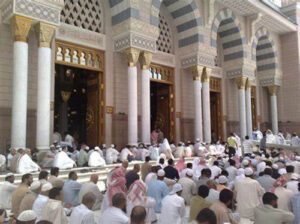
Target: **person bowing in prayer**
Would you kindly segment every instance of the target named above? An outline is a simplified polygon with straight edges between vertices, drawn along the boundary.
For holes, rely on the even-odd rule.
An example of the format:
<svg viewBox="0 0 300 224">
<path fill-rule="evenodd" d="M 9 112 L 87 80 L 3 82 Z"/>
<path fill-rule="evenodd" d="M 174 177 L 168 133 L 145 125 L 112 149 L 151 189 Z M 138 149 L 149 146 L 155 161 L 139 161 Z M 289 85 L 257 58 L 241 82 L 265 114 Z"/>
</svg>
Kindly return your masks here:
<svg viewBox="0 0 300 224">
<path fill-rule="evenodd" d="M 60 169 L 68 169 L 72 168 L 77 165 L 76 164 L 75 161 L 70 158 L 67 154 L 68 149 L 69 148 L 65 147 L 57 153 L 54 159 L 53 165 L 54 167 L 58 167 Z"/>
</svg>

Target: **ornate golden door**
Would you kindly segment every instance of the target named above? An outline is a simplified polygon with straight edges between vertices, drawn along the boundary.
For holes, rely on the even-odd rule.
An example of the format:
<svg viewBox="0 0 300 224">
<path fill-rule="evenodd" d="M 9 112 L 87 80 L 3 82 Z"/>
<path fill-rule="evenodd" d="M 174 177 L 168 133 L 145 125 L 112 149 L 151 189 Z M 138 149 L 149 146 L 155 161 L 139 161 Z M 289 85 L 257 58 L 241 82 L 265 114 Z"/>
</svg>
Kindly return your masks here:
<svg viewBox="0 0 300 224">
<path fill-rule="evenodd" d="M 221 109 L 221 78 L 211 77 L 210 80 L 210 92 L 211 120 L 212 140 L 212 141 L 216 141 L 223 138 L 222 130 L 222 123 L 221 114 L 222 116 Z"/>
<path fill-rule="evenodd" d="M 252 112 L 251 110 L 252 114 L 252 125 L 253 129 L 257 128 L 257 116 L 256 101 L 256 86 L 252 86 L 251 89 L 251 106 Z"/>
</svg>

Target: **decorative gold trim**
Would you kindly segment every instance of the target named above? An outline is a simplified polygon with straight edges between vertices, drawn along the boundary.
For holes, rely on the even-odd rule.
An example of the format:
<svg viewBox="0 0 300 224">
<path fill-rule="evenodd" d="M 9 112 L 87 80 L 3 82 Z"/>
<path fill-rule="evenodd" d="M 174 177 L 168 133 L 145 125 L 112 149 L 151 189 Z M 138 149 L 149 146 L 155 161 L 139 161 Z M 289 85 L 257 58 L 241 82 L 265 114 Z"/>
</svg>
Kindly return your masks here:
<svg viewBox="0 0 300 224">
<path fill-rule="evenodd" d="M 29 32 L 34 21 L 34 20 L 29 18 L 17 15 L 14 15 L 12 19 L 12 26 L 14 38 L 14 41 L 27 42 Z"/>
<path fill-rule="evenodd" d="M 201 77 L 203 72 L 203 68 L 204 70 L 203 66 L 195 65 L 197 66 L 194 66 L 190 67 L 190 72 L 194 75 L 193 78 L 194 81 L 201 81 Z"/>
<path fill-rule="evenodd" d="M 221 90 L 222 86 L 221 88 L 222 83 L 221 82 L 221 78 L 214 77 L 210 77 L 210 91 L 213 92 L 221 93 Z"/>
<path fill-rule="evenodd" d="M 211 75 L 212 69 L 205 67 L 204 67 L 202 75 L 202 82 L 209 82 L 210 81 L 210 77 Z"/>
<path fill-rule="evenodd" d="M 54 109 L 55 105 L 53 101 L 51 101 L 50 104 L 50 111 L 54 111 Z"/>
<path fill-rule="evenodd" d="M 109 114 L 113 114 L 114 112 L 114 107 L 110 106 L 106 106 L 106 113 Z"/>
<path fill-rule="evenodd" d="M 238 89 L 245 89 L 246 81 L 247 81 L 247 77 L 239 77 L 235 79 Z"/>
<path fill-rule="evenodd" d="M 252 80 L 248 78 L 245 85 L 246 90 L 247 90 L 251 91 L 252 87 Z"/>
<path fill-rule="evenodd" d="M 62 91 L 61 92 L 61 96 L 64 102 L 67 102 L 68 101 L 70 97 L 72 92 Z"/>
<path fill-rule="evenodd" d="M 176 118 L 181 118 L 181 112 L 176 112 Z"/>
<path fill-rule="evenodd" d="M 277 92 L 278 86 L 274 85 L 272 86 L 268 86 L 269 94 L 272 96 L 276 96 L 277 94 Z"/>
<path fill-rule="evenodd" d="M 141 69 L 146 70 L 147 70 L 151 67 L 150 66 L 152 59 L 153 54 L 149 52 L 144 51 L 144 52 L 141 53 L 140 59 Z"/>
<path fill-rule="evenodd" d="M 223 115 L 222 119 L 223 118 L 222 120 L 226 122 L 227 120 L 228 122 L 228 116 L 227 115 Z"/>
<path fill-rule="evenodd" d="M 135 67 L 137 62 L 139 58 L 140 52 L 140 50 L 135 48 L 129 47 L 131 48 L 127 48 L 124 52 L 127 58 L 129 68 L 130 67 Z"/>
<path fill-rule="evenodd" d="M 39 47 L 44 47 L 51 48 L 51 43 L 54 33 L 56 27 L 52 25 L 46 23 L 40 22 L 38 24 L 37 22 L 36 28 L 35 26 L 36 31 L 39 41 Z"/>
</svg>

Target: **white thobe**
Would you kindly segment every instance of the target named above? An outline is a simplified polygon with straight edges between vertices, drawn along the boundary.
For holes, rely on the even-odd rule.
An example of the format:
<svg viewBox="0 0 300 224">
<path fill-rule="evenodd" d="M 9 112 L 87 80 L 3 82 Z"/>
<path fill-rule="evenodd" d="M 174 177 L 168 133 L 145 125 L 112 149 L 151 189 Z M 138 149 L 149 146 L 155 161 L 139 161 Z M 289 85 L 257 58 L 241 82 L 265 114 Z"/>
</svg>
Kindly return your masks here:
<svg viewBox="0 0 300 224">
<path fill-rule="evenodd" d="M 286 188 L 292 191 L 293 191 L 294 194 L 298 194 L 299 193 L 298 188 L 298 184 L 299 182 L 295 180 L 292 180 L 288 182 Z"/>
<path fill-rule="evenodd" d="M 82 184 L 82 186 L 79 193 L 79 203 L 82 203 L 82 199 L 85 194 L 89 192 L 92 192 L 95 196 L 95 203 L 93 207 L 93 210 L 99 210 L 101 207 L 101 203 L 103 199 L 103 196 L 99 189 L 99 188 L 96 183 L 91 182 L 87 182 L 87 183 Z"/>
<path fill-rule="evenodd" d="M 148 156 L 150 156 L 150 154 L 149 150 L 145 149 L 146 148 L 141 148 L 140 150 L 141 156 L 141 160 L 144 161 L 146 160 L 144 159 Z"/>
<path fill-rule="evenodd" d="M 291 198 L 293 195 L 293 191 L 285 188 L 283 187 L 277 187 L 274 192 L 274 193 L 278 198 L 277 202 L 278 204 L 278 208 L 287 211 L 292 211 L 291 206 Z"/>
<path fill-rule="evenodd" d="M 102 158 L 98 151 L 93 151 L 95 152 L 92 152 L 89 158 L 88 162 L 88 166 L 93 167 L 105 166 L 106 164 L 105 160 Z"/>
<path fill-rule="evenodd" d="M 237 168 L 233 166 L 228 166 L 230 167 L 226 168 L 226 172 L 227 171 L 229 175 L 228 176 L 228 183 L 234 181 L 236 177 L 237 173 Z"/>
<path fill-rule="evenodd" d="M 11 163 L 13 156 L 10 152 L 7 156 L 7 169 L 9 169 L 11 165 Z"/>
<path fill-rule="evenodd" d="M 123 163 L 123 161 L 127 161 L 128 159 L 128 155 L 134 156 L 133 155 L 133 153 L 127 148 L 123 148 L 120 154 L 120 159 Z"/>
<path fill-rule="evenodd" d="M 17 185 L 15 185 L 7 181 L 5 181 L 0 184 L 0 207 L 7 210 L 10 210 L 12 205 L 11 201 L 12 199 L 12 195 L 14 191 L 17 187 Z"/>
<path fill-rule="evenodd" d="M 74 161 L 70 158 L 68 156 L 66 152 L 62 151 L 58 153 L 57 153 L 54 159 L 53 164 L 54 167 L 58 167 L 60 169 L 68 169 L 73 168 L 74 164 L 75 166 L 75 161 Z"/>
<path fill-rule="evenodd" d="M 160 216 L 158 222 L 158 224 L 164 224 L 168 223 L 175 224 L 181 224 L 185 215 L 185 206 L 184 199 L 176 194 L 170 194 L 165 197 L 162 201 L 161 215 Z"/>
<path fill-rule="evenodd" d="M 298 146 L 299 144 L 299 137 L 297 136 L 295 136 L 291 138 L 291 146 Z"/>
<path fill-rule="evenodd" d="M 71 214 L 70 218 L 69 223 L 76 224 L 95 224 L 94 213 L 83 204 L 80 204 L 80 205 L 74 208 Z"/>
<path fill-rule="evenodd" d="M 74 139 L 71 135 L 67 134 L 65 137 L 65 142 L 66 142 L 72 146 L 73 146 L 74 140 Z"/>
<path fill-rule="evenodd" d="M 214 178 L 220 175 L 222 171 L 221 168 L 217 167 L 219 166 L 213 165 L 214 166 L 210 167 L 211 173 L 211 179 L 216 179 Z"/>
<path fill-rule="evenodd" d="M 42 215 L 43 209 L 45 205 L 49 198 L 47 196 L 39 194 L 35 201 L 34 201 L 32 209 L 35 213 L 37 217 L 36 222 L 41 221 L 42 219 Z"/>
<path fill-rule="evenodd" d="M 209 191 L 209 195 L 204 199 L 213 203 L 220 201 L 219 200 L 219 196 L 220 192 L 218 192 L 218 191 L 214 189 L 210 189 Z"/>
<path fill-rule="evenodd" d="M 151 160 L 157 160 L 159 157 L 159 148 L 157 147 L 151 147 L 153 146 L 149 147 L 150 155 Z"/>
<path fill-rule="evenodd" d="M 152 181 L 157 179 L 157 174 L 152 172 L 151 172 L 146 176 L 145 181 L 145 183 L 148 187 L 149 185 Z"/>
<path fill-rule="evenodd" d="M 23 174 L 28 173 L 37 172 L 39 170 L 39 166 L 33 161 L 32 160 L 28 154 L 23 154 L 19 160 L 19 161 L 17 169 L 17 173 Z"/>
<path fill-rule="evenodd" d="M 126 215 L 121 209 L 114 207 L 110 207 L 105 210 L 100 218 L 99 223 L 100 224 L 129 224 L 130 222 L 129 218 Z"/>
<path fill-rule="evenodd" d="M 115 149 L 113 148 L 109 148 L 108 150 L 107 148 L 106 155 L 106 162 L 107 164 L 111 164 L 117 162 L 118 156 L 119 156 L 119 152 Z"/>
</svg>

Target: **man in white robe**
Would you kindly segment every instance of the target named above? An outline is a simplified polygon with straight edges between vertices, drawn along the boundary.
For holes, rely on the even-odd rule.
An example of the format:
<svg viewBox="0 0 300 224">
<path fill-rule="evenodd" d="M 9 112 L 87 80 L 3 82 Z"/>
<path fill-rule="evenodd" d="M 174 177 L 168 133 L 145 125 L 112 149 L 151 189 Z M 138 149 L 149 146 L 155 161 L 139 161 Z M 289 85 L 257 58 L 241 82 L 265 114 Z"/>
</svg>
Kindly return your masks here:
<svg viewBox="0 0 300 224">
<path fill-rule="evenodd" d="M 293 133 L 291 140 L 291 146 L 299 146 L 300 140 L 296 133 Z"/>
<path fill-rule="evenodd" d="M 66 154 L 67 149 L 66 146 L 63 150 L 56 154 L 55 158 L 54 159 L 53 165 L 54 167 L 58 167 L 60 169 L 68 169 L 72 168 L 76 165 L 75 162 L 75 161 L 68 157 L 67 152 Z"/>
<path fill-rule="evenodd" d="M 177 224 L 182 224 L 184 219 L 185 213 L 185 205 L 184 200 L 181 196 L 182 191 L 183 189 L 181 185 L 182 184 L 175 184 L 172 191 L 162 200 L 162 203 L 161 214 L 158 221 L 158 224 L 164 224 L 168 223 Z"/>
<path fill-rule="evenodd" d="M 4 172 L 6 169 L 6 157 L 4 155 L 0 154 L 0 172 Z"/>
<path fill-rule="evenodd" d="M 118 159 L 119 153 L 115 148 L 115 147 L 112 143 L 111 147 L 106 150 L 106 163 L 109 164 L 116 163 Z"/>
<path fill-rule="evenodd" d="M 74 208 L 71 214 L 69 222 L 73 224 L 95 224 L 94 214 L 92 210 L 91 210 L 93 207 L 95 203 L 96 198 L 94 192 L 87 192 L 89 193 L 84 194 L 82 200 L 82 204 L 81 204 Z"/>
<path fill-rule="evenodd" d="M 5 181 L 0 184 L 0 207 L 4 209 L 11 210 L 11 209 L 12 203 L 11 205 L 12 195 L 13 193 L 17 187 L 17 185 L 14 185 L 15 176 L 11 173 L 7 173 L 5 177 Z"/>
<path fill-rule="evenodd" d="M 158 149 L 157 145 L 154 145 L 149 147 L 150 156 L 151 160 L 155 160 L 156 161 L 159 157 L 159 147 Z"/>
<path fill-rule="evenodd" d="M 128 160 L 128 156 L 133 157 L 134 157 L 133 153 L 131 152 L 129 148 L 131 147 L 129 146 L 127 146 L 121 150 L 120 157 L 121 162 L 126 161 Z"/>
<path fill-rule="evenodd" d="M 53 164 L 55 156 L 55 147 L 56 146 L 52 145 L 50 146 L 50 150 L 47 152 L 42 160 L 40 165 L 44 168 L 48 168 L 53 167 Z"/>
<path fill-rule="evenodd" d="M 100 152 L 99 154 L 100 149 L 96 148 L 98 149 L 95 148 L 93 152 L 90 155 L 88 162 L 88 166 L 91 167 L 96 167 L 105 166 L 106 164 L 105 160 L 101 157 Z"/>
<path fill-rule="evenodd" d="M 19 160 L 17 169 L 17 173 L 24 174 L 29 173 L 36 172 L 41 170 L 38 164 L 33 161 L 29 155 L 30 155 L 30 149 L 26 149 L 24 153 L 21 156 Z"/>
<path fill-rule="evenodd" d="M 179 143 L 177 149 L 175 150 L 174 157 L 176 158 L 180 158 L 184 155 L 185 147 L 184 148 L 184 143 Z"/>
<path fill-rule="evenodd" d="M 85 195 L 89 192 L 93 192 L 95 198 L 95 202 L 92 208 L 91 208 L 93 211 L 100 210 L 103 198 L 103 196 L 99 189 L 98 184 L 97 186 L 98 180 L 99 178 L 97 174 L 92 174 L 89 182 L 83 183 L 79 193 L 79 203 L 83 203 L 83 199 Z"/>
<path fill-rule="evenodd" d="M 7 169 L 10 169 L 11 165 L 11 163 L 13 156 L 17 153 L 16 150 L 17 149 L 12 148 L 11 147 L 9 151 L 11 152 L 7 155 Z"/>
<path fill-rule="evenodd" d="M 89 159 L 89 154 L 88 156 L 89 148 L 88 146 L 84 146 L 84 147 L 80 149 L 78 156 L 78 158 L 77 162 L 79 167 L 87 166 Z"/>
</svg>

